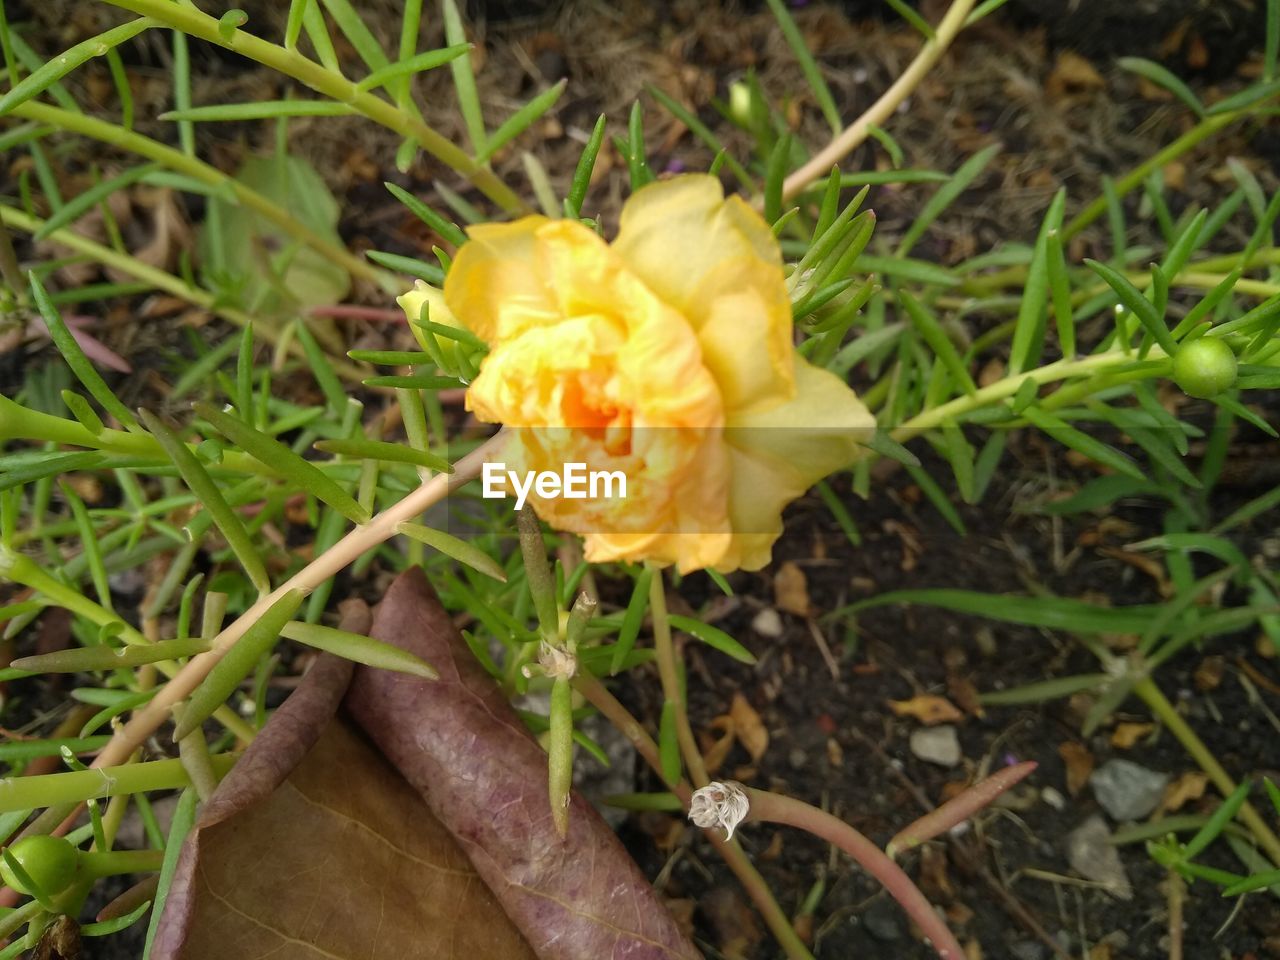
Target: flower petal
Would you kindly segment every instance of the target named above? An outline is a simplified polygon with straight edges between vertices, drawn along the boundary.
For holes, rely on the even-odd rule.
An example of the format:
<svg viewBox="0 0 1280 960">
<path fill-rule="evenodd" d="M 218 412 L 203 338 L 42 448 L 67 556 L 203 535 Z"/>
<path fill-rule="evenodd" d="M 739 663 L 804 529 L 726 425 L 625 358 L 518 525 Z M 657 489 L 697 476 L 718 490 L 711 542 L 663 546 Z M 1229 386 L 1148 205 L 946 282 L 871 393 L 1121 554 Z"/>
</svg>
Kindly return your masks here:
<svg viewBox="0 0 1280 960">
<path fill-rule="evenodd" d="M 461 324 L 492 346 L 532 326 L 553 322 L 558 318 L 554 301 L 539 271 L 535 250 L 537 230 L 551 221 L 541 216 L 529 216 L 508 224 L 486 224 L 469 227 L 468 234 L 470 239 L 458 250 L 445 281 L 444 292 L 448 305 Z"/>
<path fill-rule="evenodd" d="M 734 418 L 725 431 L 732 452 L 731 483 L 729 513 L 734 532 L 734 545 L 716 569 L 758 569 L 768 563 L 772 544 L 782 532 L 781 512 L 788 503 L 805 493 L 814 482 L 854 461 L 875 428 L 875 420 L 850 387 L 837 377 L 795 356 L 796 397 L 792 401 L 763 412 Z"/>
<path fill-rule="evenodd" d="M 619 234 L 613 247 L 626 266 L 662 299 L 682 313 L 698 333 L 707 365 L 720 383 L 727 410 L 746 412 L 790 399 L 794 391 L 790 358 L 793 326 L 780 249 L 766 222 L 739 197 L 724 198 L 719 181 L 706 175 L 690 175 L 653 183 L 636 192 L 624 206 Z"/>
</svg>

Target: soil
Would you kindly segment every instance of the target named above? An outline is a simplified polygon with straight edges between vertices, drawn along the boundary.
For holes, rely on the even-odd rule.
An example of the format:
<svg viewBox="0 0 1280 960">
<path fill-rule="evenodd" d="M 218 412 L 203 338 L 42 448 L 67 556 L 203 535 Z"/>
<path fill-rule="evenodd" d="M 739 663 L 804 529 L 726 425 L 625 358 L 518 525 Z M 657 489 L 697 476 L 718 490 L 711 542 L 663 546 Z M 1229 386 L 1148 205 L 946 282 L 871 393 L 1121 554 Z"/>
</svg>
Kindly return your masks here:
<svg viewBox="0 0 1280 960">
<path fill-rule="evenodd" d="M 1134 896 L 1125 902 L 1074 877 L 1064 857 L 1065 835 L 1099 810 L 1090 789 L 1068 790 L 1063 744 L 1077 744 L 1099 763 L 1118 755 L 1179 778 L 1194 765 L 1169 734 L 1160 731 L 1125 750 L 1111 745 L 1115 723 L 1149 719 L 1139 702 L 1127 702 L 1095 737 L 1081 742 L 1079 699 L 969 713 L 958 726 L 964 761 L 950 770 L 920 761 L 907 748 L 914 721 L 896 717 L 886 703 L 932 692 L 969 704 L 973 690 L 989 691 L 1095 669 L 1093 657 L 1066 634 L 1008 626 L 922 607 L 878 607 L 851 621 L 820 616 L 876 592 L 908 587 L 953 587 L 1023 595 L 1034 589 L 1118 605 L 1160 601 L 1155 580 L 1107 550 L 1162 532 L 1162 513 L 1154 503 L 1127 502 L 1111 514 L 1060 522 L 1024 509 L 1088 480 L 1089 470 L 1031 436 L 1015 438 L 983 504 L 957 506 L 968 532 L 956 533 L 903 473 L 885 469 L 865 504 L 839 483 L 864 539 L 852 547 L 816 497 L 795 504 L 769 570 L 730 578 L 736 595 L 727 601 L 703 575 L 688 577 L 673 601 L 709 613 L 761 655 L 754 669 L 688 648 L 691 715 L 704 732 L 740 692 L 760 714 L 771 742 L 757 765 L 737 746 L 719 771 L 821 803 L 881 843 L 979 768 L 1014 758 L 1040 762 L 1031 782 L 968 830 L 907 859 L 908 868 L 982 958 L 1139 959 L 1169 956 L 1165 876 L 1138 844 L 1120 850 Z M 909 166 L 952 170 L 982 146 L 1000 141 L 1003 153 L 916 249 L 915 256 L 949 264 L 1005 242 L 1028 242 L 1056 188 L 1069 187 L 1068 216 L 1101 192 L 1102 177 L 1119 174 L 1192 125 L 1187 110 L 1114 64 L 1117 54 L 1160 58 L 1208 101 L 1239 88 L 1261 43 L 1262 2 L 1016 2 L 965 36 L 890 125 Z M 659 170 L 706 167 L 709 152 L 642 95 L 647 83 L 660 86 L 696 110 L 744 158 L 747 147 L 710 104 L 752 68 L 810 146 L 824 143 L 824 129 L 793 59 L 760 4 L 584 2 L 487 4 L 477 30 L 485 48 L 480 95 L 496 117 L 561 75 L 571 84 L 550 118 L 525 142 L 561 188 L 598 113 L 621 119 L 636 96 L 644 101 L 652 165 Z M 845 859 L 798 833 L 748 827 L 741 839 L 788 913 L 819 886 L 810 929 L 816 954 L 825 960 L 929 957 L 891 901 Z M 1280 775 L 1275 713 L 1280 669 L 1250 634 L 1226 636 L 1167 665 L 1158 680 L 1232 776 Z M 314 162 L 342 204 L 342 235 L 353 246 L 417 255 L 427 239 L 380 185 L 387 178 L 427 194 L 441 170 L 422 160 L 404 177 L 393 172 L 394 141 L 366 123 L 328 118 L 293 125 L 290 147 Z M 779 954 L 706 842 L 661 815 L 634 816 L 622 830 L 636 856 L 689 921 L 706 955 L 765 959 Z M 856 116 L 900 72 L 919 46 L 910 29 L 854 4 L 796 4 L 795 15 L 824 67 L 844 117 Z M 1235 903 L 1199 882 L 1187 891 L 1185 956 L 1194 960 L 1280 958 L 1280 906 L 1263 893 Z M 1174 209 L 1219 201 L 1231 188 L 1226 159 L 1239 157 L 1270 192 L 1280 179 L 1280 146 L 1275 129 L 1241 126 L 1221 136 L 1164 171 Z M 131 389 L 145 395 L 166 375 L 169 351 L 189 349 L 175 324 L 138 327 L 126 303 L 95 332 L 135 364 Z M 279 97 L 278 83 L 216 48 L 194 44 L 195 103 Z M 1278 455 L 1262 434 L 1245 428 L 1236 439 L 1227 483 L 1213 493 L 1209 512 L 1218 517 L 1277 483 Z M 172 129 L 151 119 L 165 108 L 166 38 L 153 33 L 121 52 L 134 72 L 140 131 L 171 139 Z M 28 10 L 42 25 L 28 37 L 46 53 L 104 28 L 97 6 L 58 0 Z M 773 577 L 788 562 L 804 573 L 813 617 L 781 612 L 782 637 L 758 636 L 751 626 L 760 609 L 777 606 Z M 200 126 L 201 153 L 226 169 L 268 142 L 264 124 Z M 872 189 L 878 236 L 894 241 L 932 190 L 927 184 Z M 612 225 L 623 195 L 616 154 L 607 148 L 586 211 Z M 423 80 L 426 119 L 450 136 L 461 131 L 443 76 Z M 1274 519 L 1260 518 L 1239 536 L 1245 555 L 1273 560 L 1280 551 Z M 654 727 L 660 702 L 655 678 L 644 678 L 617 692 Z M 360 6 L 376 33 L 391 47 L 399 4 L 376 0 Z M 355 346 L 404 346 L 402 329 L 340 328 Z M 284 5 L 245 3 L 250 27 L 278 35 Z M 93 62 L 74 81 L 113 109 L 103 66 Z M 56 155 L 66 177 L 104 160 L 97 148 Z M 1074 241 L 1074 257 L 1108 250 L 1105 225 L 1096 225 Z M 1132 201 L 1132 243 L 1159 242 L 1153 219 Z M 1252 222 L 1241 216 L 1214 240 L 1221 250 L 1240 249 Z M 518 152 L 508 149 L 494 163 L 513 183 L 525 182 Z M 868 145 L 852 155 L 848 170 L 884 164 L 884 153 Z M 1212 789 L 1180 812 L 1211 809 Z M 975 334 L 994 321 L 975 314 L 965 319 Z M 375 292 L 358 287 L 355 298 L 387 307 Z M 1233 869 L 1216 846 L 1204 861 Z M 1221 682 L 1205 690 L 1204 677 L 1219 667 Z M 655 788 L 641 773 L 635 789 Z"/>
</svg>

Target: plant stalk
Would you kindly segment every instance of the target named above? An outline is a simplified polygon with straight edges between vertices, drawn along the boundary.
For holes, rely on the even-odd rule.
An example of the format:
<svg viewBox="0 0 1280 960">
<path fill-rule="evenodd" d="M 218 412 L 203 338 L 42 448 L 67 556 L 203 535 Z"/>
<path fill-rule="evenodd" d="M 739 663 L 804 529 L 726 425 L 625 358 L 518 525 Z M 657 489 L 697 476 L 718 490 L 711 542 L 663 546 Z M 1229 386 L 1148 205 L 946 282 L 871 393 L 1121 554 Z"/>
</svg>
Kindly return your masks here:
<svg viewBox="0 0 1280 960">
<path fill-rule="evenodd" d="M 388 292 L 394 292 L 401 285 L 399 279 L 344 248 L 318 235 L 279 204 L 201 160 L 144 136 L 106 121 L 64 110 L 54 106 L 29 100 L 13 109 L 13 115 L 26 118 L 106 143 L 145 157 L 212 187 L 229 189 L 240 202 L 273 223 L 293 238 L 340 264 L 352 274 L 375 282 Z"/>
<path fill-rule="evenodd" d="M 253 323 L 255 335 L 260 335 L 274 345 L 282 340 L 284 332 L 260 319 L 252 318 L 244 312 L 217 302 L 213 294 L 190 285 L 172 274 L 143 263 L 135 258 L 63 228 L 52 233 L 49 239 L 89 258 L 102 265 L 126 274 L 178 298 L 217 315 L 241 328 Z M 15 208 L 0 204 L 0 223 L 13 226 L 33 234 L 44 225 L 44 221 Z M 368 370 L 343 358 L 330 356 L 329 361 L 339 373 L 352 380 L 359 381 L 368 375 Z M 300 343 L 294 341 L 289 344 L 289 352 L 300 360 L 307 361 L 305 350 Z"/>
<path fill-rule="evenodd" d="M 1134 685 L 1133 690 L 1147 705 L 1213 782 L 1225 799 L 1237 789 L 1237 785 L 1218 762 L 1211 752 L 1150 677 L 1144 677 Z M 1246 800 L 1237 813 L 1239 819 L 1250 831 L 1273 863 L 1280 867 L 1280 840 L 1253 806 Z"/>
<path fill-rule="evenodd" d="M 804 830 L 839 847 L 882 884 L 913 920 L 928 939 L 942 960 L 963 960 L 965 954 L 959 943 L 925 896 L 905 872 L 878 847 L 853 827 L 828 813 L 792 797 L 744 787 L 751 806 L 746 820 L 778 823 Z"/>
<path fill-rule="evenodd" d="M 736 840 L 725 841 L 715 830 L 705 830 L 704 833 L 737 878 L 789 960 L 813 960 L 812 955 L 777 902 L 770 888 Z M 607 689 L 599 679 L 587 673 L 579 673 L 573 680 L 573 687 L 624 735 L 654 772 L 662 778 L 662 767 L 658 746 L 640 723 Z M 668 787 L 688 810 L 692 790 L 684 780 L 676 784 L 666 783 Z"/>
<path fill-rule="evenodd" d="M 673 706 L 677 739 L 694 788 L 705 786 L 709 781 L 705 763 L 696 742 L 688 718 L 679 666 L 679 659 L 674 647 L 667 610 L 661 568 L 651 567 L 653 573 L 650 583 L 650 607 L 653 626 L 656 659 L 665 700 Z"/>
<path fill-rule="evenodd" d="M 479 190 L 506 211 L 518 213 L 527 210 L 526 204 L 488 168 L 476 162 L 448 139 L 414 116 L 370 92 L 360 90 L 357 84 L 302 55 L 238 29 L 223 34 L 219 20 L 192 7 L 166 0 L 105 0 L 111 5 L 153 18 L 167 26 L 231 50 L 287 76 L 336 101 L 350 106 L 357 112 L 408 139 L 416 140 L 424 150 L 471 181 Z"/>
<path fill-rule="evenodd" d="M 844 130 L 803 166 L 785 179 L 782 192 L 784 200 L 793 198 L 818 178 L 827 176 L 831 169 L 866 140 L 870 127 L 884 124 L 918 86 L 964 27 L 965 22 L 976 0 L 954 0 L 937 27 L 933 38 L 927 41 L 914 60 L 886 92 L 852 124 Z"/>
<path fill-rule="evenodd" d="M 500 432 L 457 462 L 454 474 L 438 474 L 365 524 L 355 528 L 341 540 L 267 595 L 261 597 L 243 614 L 221 631 L 213 642 L 212 649 L 190 660 L 141 711 L 116 732 L 94 762 L 93 767 L 98 768 L 120 763 L 168 719 L 174 704 L 186 698 L 254 623 L 288 591 L 297 590 L 305 595 L 363 555 L 395 535 L 397 524 L 414 518 L 442 499 L 453 489 L 479 476 L 483 464 L 508 441 L 507 434 Z"/>
</svg>

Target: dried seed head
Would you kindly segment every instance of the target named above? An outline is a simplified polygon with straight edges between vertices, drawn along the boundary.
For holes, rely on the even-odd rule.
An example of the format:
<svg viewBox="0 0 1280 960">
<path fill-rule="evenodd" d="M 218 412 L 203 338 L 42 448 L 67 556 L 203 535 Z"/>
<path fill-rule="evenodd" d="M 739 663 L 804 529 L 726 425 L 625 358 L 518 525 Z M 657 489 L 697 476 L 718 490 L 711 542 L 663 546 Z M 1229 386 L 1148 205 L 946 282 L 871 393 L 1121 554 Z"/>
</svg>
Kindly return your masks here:
<svg viewBox="0 0 1280 960">
<path fill-rule="evenodd" d="M 714 781 L 692 793 L 688 817 L 698 826 L 704 828 L 719 826 L 726 831 L 726 840 L 731 839 L 735 829 L 747 816 L 750 811 L 750 803 L 742 785 L 734 781 Z"/>
<path fill-rule="evenodd" d="M 539 663 L 547 677 L 554 679 L 563 676 L 570 679 L 576 675 L 577 669 L 576 657 L 566 650 L 544 643 L 540 646 L 539 657 Z"/>
</svg>

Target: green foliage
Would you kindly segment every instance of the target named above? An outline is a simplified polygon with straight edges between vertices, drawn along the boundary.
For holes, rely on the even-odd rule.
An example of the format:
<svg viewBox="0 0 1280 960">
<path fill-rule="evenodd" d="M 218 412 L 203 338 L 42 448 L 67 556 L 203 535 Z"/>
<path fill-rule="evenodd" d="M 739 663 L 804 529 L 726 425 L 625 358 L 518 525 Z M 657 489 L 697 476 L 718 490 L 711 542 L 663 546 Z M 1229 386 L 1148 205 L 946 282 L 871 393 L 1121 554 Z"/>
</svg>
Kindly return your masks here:
<svg viewBox="0 0 1280 960">
<path fill-rule="evenodd" d="M 419 52 L 422 3 L 407 2 L 393 58 L 348 0 L 290 0 L 282 45 L 259 38 L 255 58 L 316 97 L 235 104 L 192 104 L 188 45 L 247 39 L 239 10 L 214 20 L 191 5 L 139 0 L 149 14 L 44 61 L 0 21 L 9 85 L 0 106 L 16 122 L 0 132 L 0 147 L 27 154 L 16 206 L 0 205 L 4 228 L 66 245 L 75 255 L 128 275 L 129 283 L 48 292 L 55 263 L 37 263 L 28 278 L 3 273 L 5 309 L 38 313 L 62 362 L 0 403 L 0 573 L 30 593 L 0 610 L 9 637 L 50 606 L 70 611 L 75 644 L 63 652 L 18 660 L 5 676 L 74 672 L 75 698 L 99 711 L 80 730 L 7 744 L 0 757 L 16 775 L 34 758 L 103 748 L 113 719 L 147 710 L 163 683 L 212 650 L 218 658 L 184 703 L 175 737 L 194 746 L 208 724 L 216 771 L 230 763 L 226 735 L 248 738 L 264 715 L 257 694 L 295 643 L 430 678 L 431 667 L 381 642 L 328 625 L 336 564 L 324 569 L 305 600 L 293 579 L 371 528 L 383 537 L 349 563 L 351 576 L 423 565 L 449 608 L 468 617 L 467 642 L 507 693 L 550 692 L 552 709 L 527 721 L 550 745 L 548 787 L 553 807 L 567 792 L 575 743 L 604 756 L 580 731 L 568 676 L 546 676 L 542 645 L 574 657 L 578 679 L 621 673 L 653 659 L 645 623 L 668 625 L 723 656 L 751 665 L 754 653 L 698 611 L 669 616 L 653 608 L 655 569 L 547 563 L 545 533 L 532 523 L 515 549 L 510 514 L 461 486 L 445 530 L 438 515 L 370 519 L 446 476 L 475 443 L 457 438 L 437 391 L 467 386 L 487 348 L 465 329 L 410 317 L 422 350 L 354 350 L 318 312 L 342 302 L 357 277 L 398 293 L 411 277 L 442 283 L 470 225 L 527 207 L 491 170 L 559 101 L 564 81 L 541 91 L 492 129 L 485 118 L 458 3 L 441 1 L 445 47 Z M 847 474 L 854 492 L 871 494 L 871 461 L 882 455 L 903 463 L 931 506 L 959 533 L 966 529 L 952 496 L 980 504 L 1015 429 L 1036 429 L 1105 471 L 1038 510 L 1067 518 L 1136 497 L 1165 511 L 1166 536 L 1131 546 L 1162 563 L 1177 591 L 1170 603 L 1104 608 L 1068 598 L 922 589 L 886 593 L 835 612 L 840 620 L 884 604 L 917 603 L 1078 636 L 1101 669 L 983 695 L 987 704 L 1026 704 L 1085 691 L 1096 697 L 1083 726 L 1089 734 L 1177 655 L 1247 628 L 1280 645 L 1280 586 L 1274 572 L 1251 565 L 1228 536 L 1278 508 L 1275 490 L 1217 519 L 1210 500 L 1231 431 L 1274 428 L 1249 405 L 1252 391 L 1280 389 L 1280 304 L 1273 232 L 1280 208 L 1241 167 L 1230 193 L 1212 209 L 1175 211 L 1157 171 L 1229 125 L 1274 110 L 1280 4 L 1269 3 L 1263 78 L 1207 108 L 1186 83 L 1152 62 L 1126 57 L 1121 66 L 1169 89 L 1197 118 L 1187 134 L 1089 198 L 1059 191 L 1037 234 L 946 266 L 934 262 L 931 233 L 995 162 L 999 144 L 981 149 L 953 171 L 911 167 L 892 117 L 866 128 L 892 170 L 833 169 L 819 185 L 788 186 L 814 148 L 781 110 L 803 91 L 767 91 L 754 73 L 735 84 L 723 113 L 749 140 L 747 150 L 657 88 L 648 97 L 687 127 L 762 210 L 783 249 L 802 355 L 857 385 L 879 427 Z M 293 118 L 359 116 L 395 132 L 402 172 L 423 149 L 485 196 L 438 186 L 439 209 L 391 182 L 386 188 L 439 239 L 433 256 L 371 251 L 367 261 L 342 245 L 338 206 L 317 172 L 285 148 Z M 240 327 L 229 336 L 213 325 L 191 335 L 189 358 L 168 357 L 172 403 L 195 401 L 196 421 L 181 427 L 136 405 L 134 385 L 109 383 L 61 313 L 71 304 L 162 290 Z M 201 196 L 205 211 L 196 258 L 171 275 L 140 262 L 112 229 L 103 244 L 76 236 L 72 224 L 142 182 Z M 570 173 L 525 163 L 542 208 L 582 220 L 608 130 L 634 190 L 652 181 L 644 99 L 624 118 L 596 120 L 561 198 L 552 186 Z M 133 131 L 135 107 L 117 47 L 153 26 L 173 31 L 175 149 Z M 1151 855 L 1189 879 L 1209 879 L 1231 896 L 1279 882 L 1268 868 L 1224 878 L 1198 863 L 1208 846 L 1244 834 L 1245 783 L 1184 842 L 1156 838 Z M 11 836 L 42 806 L 44 830 L 98 786 L 72 755 L 58 774 L 5 780 L 0 819 Z M 105 141 L 138 160 L 64 198 L 47 148 L 52 133 Z M 277 153 L 249 159 L 233 177 L 205 162 L 202 123 L 274 123 Z M 450 143 L 423 122 L 413 78 L 447 64 L 470 147 Z M 112 788 L 146 808 L 147 792 L 199 782 L 187 751 L 177 760 L 112 765 Z M 835 132 L 843 122 L 822 70 L 782 0 L 768 0 L 818 113 Z M 168 565 L 141 614 L 159 634 L 142 635 L 112 610 L 112 576 L 156 561 Z M 121 103 L 120 123 L 83 113 L 67 80 L 80 64 L 104 54 Z M 675 787 L 684 771 L 676 700 L 667 697 L 656 733 L 662 778 Z M 880 237 L 872 207 L 888 184 L 918 211 L 898 240 Z M 197 800 L 187 789 L 167 840 L 151 934 Z M 1162 249 L 1130 247 L 1126 198 L 1139 192 Z M 860 545 L 855 509 L 825 482 L 816 493 L 851 546 Z M 1071 238 L 1106 215 L 1110 256 L 1081 261 Z M 595 578 L 620 581 L 606 613 L 572 602 Z M 1168 379 L 1213 405 L 1166 411 L 1155 388 Z M 1246 215 L 1247 245 L 1223 256 L 1210 243 Z M 1131 658 L 1117 659 L 1095 637 L 1118 633 L 1140 638 Z M 43 895 L 23 920 L 37 934 L 52 912 Z M 939 35 L 905 4 L 890 4 L 932 43 Z M 365 418 L 378 390 L 401 418 Z M 921 464 L 926 445 L 947 462 L 941 475 Z M 98 500 L 75 491 L 87 477 L 109 491 Z M 1193 470 L 1190 441 L 1204 439 L 1207 452 Z M 969 15 L 972 23 L 1002 5 L 988 0 Z M 668 795 L 631 803 L 670 807 Z M 367 363 L 400 369 L 370 377 Z"/>
</svg>

